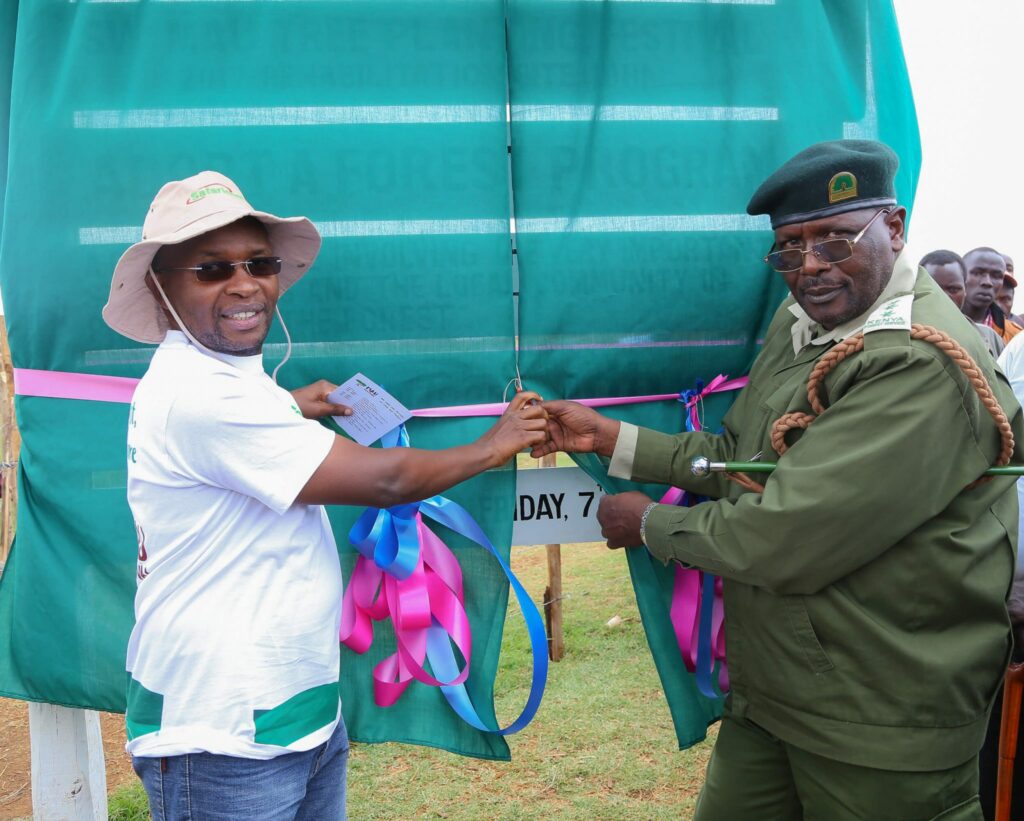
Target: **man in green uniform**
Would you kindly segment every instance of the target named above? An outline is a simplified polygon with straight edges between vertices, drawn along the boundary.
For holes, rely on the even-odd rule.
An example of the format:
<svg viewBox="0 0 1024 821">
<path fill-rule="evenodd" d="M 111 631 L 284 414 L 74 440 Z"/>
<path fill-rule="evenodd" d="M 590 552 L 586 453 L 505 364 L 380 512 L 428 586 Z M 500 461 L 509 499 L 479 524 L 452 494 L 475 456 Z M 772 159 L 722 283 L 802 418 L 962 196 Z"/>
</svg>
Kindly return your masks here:
<svg viewBox="0 0 1024 821">
<path fill-rule="evenodd" d="M 985 374 L 1020 443 L 1022 412 L 975 329 L 925 272 L 917 270 L 904 253 L 904 210 L 894 200 L 895 153 L 878 142 L 845 140 L 814 145 L 789 160 L 763 183 L 747 206 L 750 214 L 770 214 L 776 241 L 766 260 L 783 276 L 792 294 L 777 311 L 747 385 L 724 420 L 724 432 L 669 435 L 620 423 L 570 402 L 547 402 L 552 443 L 536 450 L 594 451 L 612 458 L 610 474 L 675 485 L 716 499 L 689 509 L 659 504 L 638 492 L 605 497 L 598 515 L 610 547 L 644 545 L 657 558 L 706 569 L 725 578 L 726 643 L 732 689 L 696 812 L 697 820 L 981 818 L 977 797 L 977 755 L 1011 644 L 1005 601 L 1013 573 L 1018 512 L 1013 478 L 974 483 L 1000 454 L 1001 434 L 959 366 L 934 344 L 911 337 L 911 323 L 934 326 L 959 342 Z M 826 409 L 806 430 L 790 430 L 787 449 L 761 493 L 745 490 L 719 474 L 696 479 L 689 468 L 696 455 L 718 460 L 776 459 L 769 436 L 775 419 L 793 410 L 811 414 L 806 385 L 814 364 L 841 341 L 864 331 L 864 350 L 845 359 L 823 380 Z M 1018 444 L 1012 461 L 1024 461 Z"/>
</svg>

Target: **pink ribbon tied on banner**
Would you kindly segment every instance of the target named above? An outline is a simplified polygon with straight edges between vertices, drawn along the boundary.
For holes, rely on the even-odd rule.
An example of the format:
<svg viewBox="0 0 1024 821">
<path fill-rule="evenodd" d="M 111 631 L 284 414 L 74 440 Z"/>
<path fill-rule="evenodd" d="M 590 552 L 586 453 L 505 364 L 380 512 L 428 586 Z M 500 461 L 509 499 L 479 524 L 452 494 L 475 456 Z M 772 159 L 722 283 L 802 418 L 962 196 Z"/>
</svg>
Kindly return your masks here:
<svg viewBox="0 0 1024 821">
<path fill-rule="evenodd" d="M 682 401 L 684 401 L 687 412 L 689 422 L 687 429 L 693 431 L 703 430 L 699 412 L 704 397 L 717 393 L 738 390 L 745 386 L 749 380 L 747 376 L 729 380 L 724 374 L 720 374 L 709 382 L 707 386 L 697 392 L 684 392 Z"/>
<path fill-rule="evenodd" d="M 725 644 L 723 586 L 721 578 L 695 568 L 685 568 L 677 564 L 675 570 L 670 618 L 677 643 L 687 670 L 696 675 L 698 688 L 705 696 L 716 698 L 711 682 L 715 665 L 718 664 L 718 685 L 722 693 L 729 691 L 729 683 Z M 699 411 L 704 397 L 716 393 L 740 389 L 747 384 L 748 378 L 744 377 L 731 380 L 720 374 L 701 390 L 685 392 L 681 399 L 686 405 L 686 429 L 695 433 L 703 429 Z M 672 487 L 660 499 L 660 504 L 687 505 L 692 503 L 690 496 L 679 488 Z M 708 632 L 702 638 L 702 627 Z"/>
<path fill-rule="evenodd" d="M 382 707 L 391 706 L 399 699 L 412 680 L 439 687 L 464 683 L 468 675 L 471 653 L 471 636 L 469 620 L 465 610 L 461 568 L 452 551 L 423 523 L 421 513 L 415 513 L 416 530 L 420 545 L 420 556 L 412 573 L 405 580 L 386 573 L 371 560 L 362 555 L 358 557 L 343 599 L 340 640 L 354 652 L 363 653 L 371 646 L 373 639 L 373 622 L 391 618 L 396 638 L 396 651 L 375 666 L 372 672 L 375 703 Z M 427 652 L 428 630 L 443 629 L 463 657 L 464 664 L 456 679 L 440 682 L 424 669 Z"/>
</svg>

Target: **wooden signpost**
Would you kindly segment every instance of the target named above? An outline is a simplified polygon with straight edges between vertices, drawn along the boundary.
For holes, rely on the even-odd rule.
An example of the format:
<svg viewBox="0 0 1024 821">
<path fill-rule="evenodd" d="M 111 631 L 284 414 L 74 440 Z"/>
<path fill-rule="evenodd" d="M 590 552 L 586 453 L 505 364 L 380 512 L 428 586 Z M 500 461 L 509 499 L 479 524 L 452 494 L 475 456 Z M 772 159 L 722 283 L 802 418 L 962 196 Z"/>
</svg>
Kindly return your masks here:
<svg viewBox="0 0 1024 821">
<path fill-rule="evenodd" d="M 563 628 L 561 545 L 601 540 L 600 529 L 595 516 L 604 490 L 577 467 L 557 467 L 556 453 L 538 459 L 538 469 L 525 468 L 518 470 L 512 544 L 518 546 L 545 545 L 548 574 L 548 585 L 544 593 L 544 609 L 548 640 L 549 658 L 557 662 L 564 656 L 565 648 Z"/>
<path fill-rule="evenodd" d="M 556 662 L 561 660 L 564 655 L 564 639 L 562 613 L 561 545 L 550 543 L 545 545 L 548 571 L 548 584 L 544 593 L 544 609 L 548 638 L 549 659 Z M 550 454 L 539 459 L 541 468 L 556 467 L 556 454 Z"/>
<path fill-rule="evenodd" d="M 15 418 L 13 368 L 8 346 L 6 327 L 3 316 L 0 314 L 0 395 L 0 475 L 0 539 L 0 569 L 6 563 L 15 529 L 17 498 L 16 466 L 20 451 L 20 436 Z"/>
</svg>

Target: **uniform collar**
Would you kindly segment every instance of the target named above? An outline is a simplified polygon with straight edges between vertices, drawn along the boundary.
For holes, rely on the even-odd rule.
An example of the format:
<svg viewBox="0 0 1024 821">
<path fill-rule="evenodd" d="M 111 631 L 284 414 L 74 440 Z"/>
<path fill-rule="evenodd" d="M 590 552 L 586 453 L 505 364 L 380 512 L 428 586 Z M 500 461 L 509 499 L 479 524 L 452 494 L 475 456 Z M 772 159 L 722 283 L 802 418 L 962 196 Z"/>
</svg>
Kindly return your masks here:
<svg viewBox="0 0 1024 821">
<path fill-rule="evenodd" d="M 820 345 L 841 341 L 861 330 L 867 320 L 878 307 L 896 295 L 913 291 L 917 275 L 917 271 L 907 256 L 906 247 L 898 255 L 895 261 L 892 274 L 887 284 L 874 303 L 860 315 L 827 331 L 809 317 L 799 305 L 795 303 L 787 309 L 796 317 L 791 329 L 794 354 L 797 354 L 809 344 Z"/>
</svg>

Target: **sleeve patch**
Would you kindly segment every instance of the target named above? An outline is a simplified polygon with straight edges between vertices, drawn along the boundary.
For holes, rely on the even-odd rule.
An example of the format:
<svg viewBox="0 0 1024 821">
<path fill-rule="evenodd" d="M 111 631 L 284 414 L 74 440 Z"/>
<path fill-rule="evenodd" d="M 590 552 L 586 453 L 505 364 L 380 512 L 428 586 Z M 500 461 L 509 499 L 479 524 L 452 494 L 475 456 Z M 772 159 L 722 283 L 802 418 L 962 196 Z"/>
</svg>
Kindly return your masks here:
<svg viewBox="0 0 1024 821">
<path fill-rule="evenodd" d="M 896 297 L 882 304 L 870 315 L 865 324 L 863 330 L 865 334 L 875 331 L 886 330 L 904 330 L 909 331 L 911 327 L 911 317 L 914 294 L 910 293 Z"/>
</svg>

